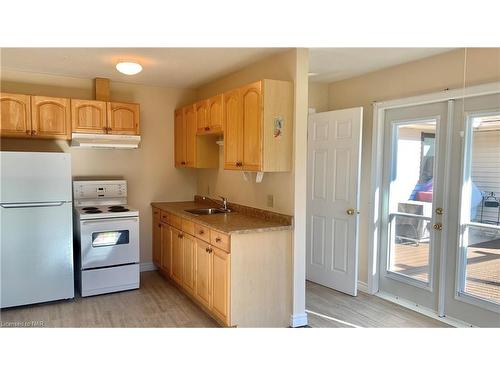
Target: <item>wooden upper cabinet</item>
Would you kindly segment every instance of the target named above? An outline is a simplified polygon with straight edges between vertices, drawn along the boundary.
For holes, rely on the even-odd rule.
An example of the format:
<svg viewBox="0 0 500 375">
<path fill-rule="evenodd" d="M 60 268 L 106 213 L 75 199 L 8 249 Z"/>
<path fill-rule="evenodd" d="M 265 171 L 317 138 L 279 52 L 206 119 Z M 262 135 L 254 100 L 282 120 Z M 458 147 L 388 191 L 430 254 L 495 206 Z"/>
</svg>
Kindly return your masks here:
<svg viewBox="0 0 500 375">
<path fill-rule="evenodd" d="M 210 131 L 210 127 L 208 125 L 208 115 L 207 111 L 208 107 L 208 101 L 204 100 L 199 102 L 198 102 L 194 105 L 195 107 L 196 114 L 197 134 L 202 134 Z"/>
<path fill-rule="evenodd" d="M 21 137 L 27 137 L 31 136 L 31 116 L 30 95 L 0 93 L 0 136 Z"/>
<path fill-rule="evenodd" d="M 221 94 L 214 97 L 208 99 L 207 109 L 208 125 L 211 132 L 222 132 L 223 126 L 223 95 Z"/>
<path fill-rule="evenodd" d="M 197 134 L 196 113 L 194 104 L 184 108 L 184 115 L 183 113 L 184 120 L 184 124 L 186 135 L 186 157 L 185 161 L 186 163 L 186 167 L 196 167 L 196 160 Z"/>
<path fill-rule="evenodd" d="M 107 109 L 108 133 L 111 134 L 134 135 L 140 135 L 140 108 L 139 104 L 129 103 L 107 102 Z"/>
<path fill-rule="evenodd" d="M 261 81 L 240 88 L 242 115 L 242 142 L 243 146 L 242 169 L 250 171 L 259 171 L 262 167 L 262 106 Z"/>
<path fill-rule="evenodd" d="M 39 138 L 60 139 L 71 139 L 71 122 L 70 99 L 41 96 L 31 96 L 32 128 L 32 135 Z"/>
<path fill-rule="evenodd" d="M 223 118 L 224 122 L 224 168 L 248 171 L 277 172 L 290 171 L 292 164 L 293 114 L 293 82 L 270 80 L 262 80 L 223 94 L 224 98 Z"/>
<path fill-rule="evenodd" d="M 180 108 L 175 111 L 174 116 L 174 151 L 175 167 L 185 167 L 186 161 L 186 147 L 186 140 L 184 123 L 183 116 L 183 108 Z"/>
<path fill-rule="evenodd" d="M 91 133 L 106 133 L 107 129 L 107 115 L 106 102 L 101 101 L 87 100 L 71 99 L 71 114 L 72 132 Z"/>
<path fill-rule="evenodd" d="M 199 102 L 195 103 L 197 122 L 197 134 L 216 134 L 222 132 L 223 114 L 222 110 L 223 108 L 223 98 L 222 94 Z"/>
<path fill-rule="evenodd" d="M 241 113 L 241 103 L 240 90 L 236 89 L 223 94 L 223 114 L 224 136 L 224 165 L 225 169 L 234 169 L 238 170 L 242 169 L 243 155 L 243 135 Z"/>
<path fill-rule="evenodd" d="M 212 311 L 220 320 L 226 324 L 230 323 L 229 322 L 230 284 L 230 254 L 226 253 L 226 252 L 215 247 L 211 247 L 212 251 L 212 273 L 211 277 L 212 287 Z"/>
</svg>

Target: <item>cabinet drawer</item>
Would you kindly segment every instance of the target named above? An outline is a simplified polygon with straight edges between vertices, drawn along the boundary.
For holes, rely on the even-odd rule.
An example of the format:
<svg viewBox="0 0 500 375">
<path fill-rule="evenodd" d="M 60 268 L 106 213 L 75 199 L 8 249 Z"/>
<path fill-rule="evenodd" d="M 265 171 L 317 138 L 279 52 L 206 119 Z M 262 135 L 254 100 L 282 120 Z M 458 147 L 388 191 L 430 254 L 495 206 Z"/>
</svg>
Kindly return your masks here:
<svg viewBox="0 0 500 375">
<path fill-rule="evenodd" d="M 163 223 L 168 224 L 169 222 L 169 216 L 168 212 L 162 211 L 160 211 L 160 219 Z"/>
<path fill-rule="evenodd" d="M 230 248 L 230 236 L 221 232 L 212 229 L 211 231 L 210 229 L 210 243 L 215 246 L 227 252 L 229 252 Z"/>
<path fill-rule="evenodd" d="M 194 235 L 195 233 L 195 224 L 191 221 L 186 219 L 182 219 L 182 231 L 187 233 L 191 235 Z"/>
<path fill-rule="evenodd" d="M 160 221 L 161 217 L 161 210 L 157 208 L 153 208 L 153 219 L 157 221 Z"/>
<path fill-rule="evenodd" d="M 207 227 L 199 224 L 195 224 L 195 236 L 203 240 L 208 243 L 210 242 L 210 229 Z"/>
<path fill-rule="evenodd" d="M 176 228 L 181 230 L 182 228 L 182 218 L 178 216 L 171 214 L 169 214 L 169 221 L 170 225 Z"/>
</svg>

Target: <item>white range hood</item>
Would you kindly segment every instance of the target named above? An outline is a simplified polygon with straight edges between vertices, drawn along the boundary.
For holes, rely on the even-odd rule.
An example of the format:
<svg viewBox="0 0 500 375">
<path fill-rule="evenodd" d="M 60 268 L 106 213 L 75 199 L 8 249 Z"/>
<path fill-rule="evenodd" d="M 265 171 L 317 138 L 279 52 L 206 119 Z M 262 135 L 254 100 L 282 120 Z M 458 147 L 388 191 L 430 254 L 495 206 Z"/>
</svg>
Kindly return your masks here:
<svg viewBox="0 0 500 375">
<path fill-rule="evenodd" d="M 141 138 L 140 136 L 134 135 L 123 135 L 101 134 L 72 133 L 71 147 L 90 148 L 113 149 L 133 149 L 138 148 Z"/>
</svg>

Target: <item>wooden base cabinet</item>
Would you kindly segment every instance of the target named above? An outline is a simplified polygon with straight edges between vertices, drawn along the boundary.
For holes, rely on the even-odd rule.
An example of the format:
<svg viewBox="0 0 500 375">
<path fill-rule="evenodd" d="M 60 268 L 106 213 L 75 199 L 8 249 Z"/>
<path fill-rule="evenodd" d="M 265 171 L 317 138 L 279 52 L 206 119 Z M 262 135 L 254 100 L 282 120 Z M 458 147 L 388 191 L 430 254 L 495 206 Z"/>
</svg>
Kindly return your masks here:
<svg viewBox="0 0 500 375">
<path fill-rule="evenodd" d="M 173 280 L 178 284 L 182 286 L 183 282 L 184 263 L 183 246 L 183 242 L 184 234 L 178 229 L 171 227 L 172 235 L 172 259 L 171 261 L 172 267 L 170 275 Z"/>
<path fill-rule="evenodd" d="M 292 253 L 291 248 L 292 238 L 290 230 L 227 234 L 170 213 L 169 225 L 159 222 L 161 228 L 169 228 L 160 230 L 153 229 L 153 254 L 157 254 L 158 242 L 162 242 L 162 274 L 172 280 L 208 313 L 223 326 L 242 327 L 285 327 L 289 325 L 292 305 Z M 165 257 L 170 260 L 170 267 L 164 263 Z"/>
<path fill-rule="evenodd" d="M 225 325 L 229 325 L 229 314 L 230 292 L 230 255 L 224 251 L 215 247 L 211 247 L 210 254 L 212 258 L 211 275 L 212 307 L 212 311 Z"/>
<path fill-rule="evenodd" d="M 210 253 L 210 248 L 209 244 L 201 240 L 197 239 L 196 241 L 195 254 L 195 266 L 196 280 L 194 297 L 207 309 L 211 309 L 212 283 L 211 279 L 212 273 L 212 257 Z"/>
<path fill-rule="evenodd" d="M 162 264 L 161 263 L 161 258 L 162 236 L 162 224 L 159 219 L 159 218 L 154 217 L 153 220 L 153 245 L 152 258 L 153 262 L 156 267 L 161 268 Z"/>
</svg>

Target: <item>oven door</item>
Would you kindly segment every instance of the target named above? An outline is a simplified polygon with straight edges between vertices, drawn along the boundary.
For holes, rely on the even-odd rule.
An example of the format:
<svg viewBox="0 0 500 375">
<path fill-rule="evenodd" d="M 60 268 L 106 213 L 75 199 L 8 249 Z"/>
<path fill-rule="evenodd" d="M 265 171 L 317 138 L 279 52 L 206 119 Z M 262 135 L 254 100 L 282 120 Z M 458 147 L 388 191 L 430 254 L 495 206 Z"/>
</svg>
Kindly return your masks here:
<svg viewBox="0 0 500 375">
<path fill-rule="evenodd" d="M 139 217 L 124 217 L 120 218 L 89 220 L 80 221 L 81 254 L 81 268 L 86 269 L 135 263 L 139 262 Z"/>
</svg>

